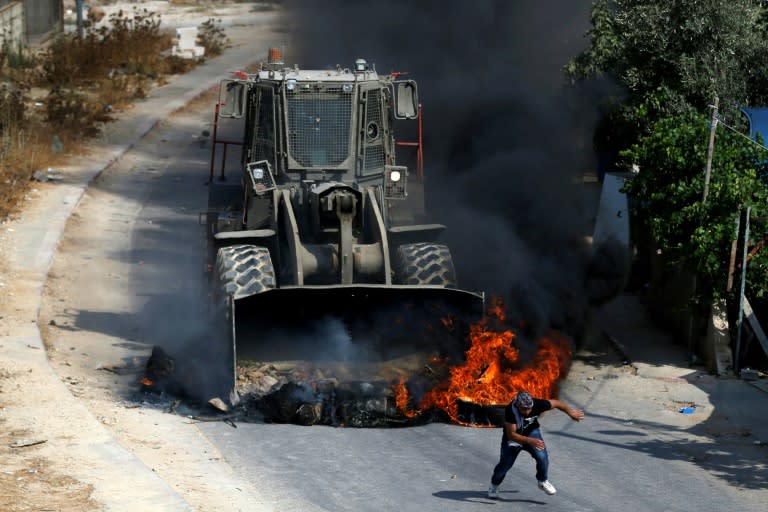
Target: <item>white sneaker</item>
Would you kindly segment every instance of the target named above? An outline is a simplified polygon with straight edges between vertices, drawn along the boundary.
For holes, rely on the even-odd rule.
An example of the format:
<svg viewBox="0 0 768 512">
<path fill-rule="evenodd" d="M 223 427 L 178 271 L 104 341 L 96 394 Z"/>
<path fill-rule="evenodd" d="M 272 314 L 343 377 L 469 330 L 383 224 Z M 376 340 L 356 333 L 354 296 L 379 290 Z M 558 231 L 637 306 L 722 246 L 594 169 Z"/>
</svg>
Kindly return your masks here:
<svg viewBox="0 0 768 512">
<path fill-rule="evenodd" d="M 498 486 L 491 485 L 488 490 L 487 495 L 488 499 L 498 499 L 499 497 Z"/>
<path fill-rule="evenodd" d="M 555 487 L 548 481 L 539 481 L 538 484 L 539 489 L 543 490 L 546 494 L 550 495 L 554 495 L 557 492 Z"/>
</svg>

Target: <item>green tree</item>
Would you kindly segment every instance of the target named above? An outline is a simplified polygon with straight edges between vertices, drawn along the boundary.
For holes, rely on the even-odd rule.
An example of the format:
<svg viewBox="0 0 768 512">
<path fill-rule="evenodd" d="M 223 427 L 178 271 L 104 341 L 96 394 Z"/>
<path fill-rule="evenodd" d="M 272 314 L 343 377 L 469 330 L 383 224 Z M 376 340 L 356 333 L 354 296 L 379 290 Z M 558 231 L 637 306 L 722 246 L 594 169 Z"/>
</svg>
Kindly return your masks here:
<svg viewBox="0 0 768 512">
<path fill-rule="evenodd" d="M 753 209 L 747 293 L 754 298 L 768 293 L 768 267 L 762 246 L 765 241 L 767 209 L 766 185 L 758 174 L 758 163 L 768 160 L 765 152 L 743 135 L 727 130 L 722 122 L 717 132 L 709 192 L 706 203 L 702 202 L 704 172 L 709 129 L 707 108 L 715 95 L 720 100 L 720 119 L 740 129 L 747 125 L 739 107 L 768 105 L 768 66 L 764 65 L 768 51 L 768 0 L 594 0 L 587 47 L 564 67 L 565 76 L 575 86 L 598 79 L 619 85 L 618 92 L 607 96 L 602 104 L 602 118 L 595 135 L 596 150 L 620 154 L 624 165 L 638 164 L 640 171 L 625 187 L 633 201 L 633 217 L 642 220 L 648 234 L 670 264 L 682 264 L 699 277 L 698 299 L 705 301 L 724 293 L 736 215 L 751 205 Z"/>
<path fill-rule="evenodd" d="M 765 64 L 765 57 L 768 53 L 768 40 L 766 28 L 765 1 L 749 0 L 595 0 L 591 16 L 592 26 L 586 35 L 589 41 L 586 49 L 565 66 L 566 77 L 573 83 L 595 78 L 607 78 L 620 84 L 623 94 L 607 100 L 603 128 L 596 136 L 598 149 L 613 151 L 624 149 L 648 132 L 651 123 L 658 119 L 694 111 L 703 112 L 714 95 L 719 96 L 721 113 L 734 124 L 740 119 L 738 108 L 747 105 L 762 105 L 768 102 L 768 68 Z M 636 111 L 641 105 L 654 106 L 657 110 L 645 116 L 638 116 Z"/>
<path fill-rule="evenodd" d="M 758 174 L 755 163 L 768 160 L 768 152 L 739 134 L 720 128 L 717 134 L 707 201 L 702 202 L 709 124 L 706 116 L 689 113 L 663 119 L 652 124 L 650 134 L 643 137 L 628 150 L 622 152 L 622 158 L 638 167 L 640 172 L 624 186 L 627 193 L 634 198 L 633 209 L 637 218 L 641 219 L 653 239 L 664 252 L 666 261 L 682 264 L 700 277 L 699 300 L 705 303 L 725 293 L 731 242 L 734 236 L 735 219 L 739 211 L 752 206 L 751 239 L 759 241 L 767 235 L 765 218 L 768 213 L 768 190 Z M 768 255 L 753 242 L 754 253 L 749 263 L 749 294 L 754 297 L 765 295 L 768 290 Z"/>
</svg>

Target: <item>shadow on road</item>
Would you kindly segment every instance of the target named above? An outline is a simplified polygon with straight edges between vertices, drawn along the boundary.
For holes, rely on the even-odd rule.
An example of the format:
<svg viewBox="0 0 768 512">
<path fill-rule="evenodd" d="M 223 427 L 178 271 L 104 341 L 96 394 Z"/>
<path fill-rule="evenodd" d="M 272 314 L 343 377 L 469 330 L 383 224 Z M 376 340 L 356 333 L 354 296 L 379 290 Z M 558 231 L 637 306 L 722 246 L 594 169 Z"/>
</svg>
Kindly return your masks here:
<svg viewBox="0 0 768 512">
<path fill-rule="evenodd" d="M 498 503 L 527 503 L 537 505 L 546 505 L 546 503 L 541 501 L 526 499 L 512 499 L 504 495 L 519 493 L 519 491 L 500 491 L 500 497 L 497 499 L 489 499 L 484 491 L 482 492 L 474 490 L 454 490 L 452 491 L 440 491 L 433 493 L 435 497 L 449 500 L 473 503 L 492 505 Z"/>
<path fill-rule="evenodd" d="M 562 437 L 603 446 L 644 453 L 652 457 L 668 461 L 680 461 L 694 464 L 705 470 L 715 477 L 723 480 L 735 487 L 745 489 L 768 489 L 768 445 L 755 446 L 747 438 L 746 431 L 737 430 L 713 436 L 707 432 L 709 420 L 691 429 L 676 429 L 664 424 L 633 419 L 633 426 L 646 431 L 598 430 L 592 433 L 597 435 L 582 436 L 560 431 L 552 431 L 550 435 Z M 687 434 L 685 439 L 659 439 L 653 432 L 673 434 Z M 590 418 L 597 418 L 605 421 L 626 424 L 626 420 L 603 415 L 591 414 Z M 602 436 L 614 436 L 616 440 L 601 439 Z M 639 436 L 641 439 L 632 439 L 631 436 Z"/>
</svg>

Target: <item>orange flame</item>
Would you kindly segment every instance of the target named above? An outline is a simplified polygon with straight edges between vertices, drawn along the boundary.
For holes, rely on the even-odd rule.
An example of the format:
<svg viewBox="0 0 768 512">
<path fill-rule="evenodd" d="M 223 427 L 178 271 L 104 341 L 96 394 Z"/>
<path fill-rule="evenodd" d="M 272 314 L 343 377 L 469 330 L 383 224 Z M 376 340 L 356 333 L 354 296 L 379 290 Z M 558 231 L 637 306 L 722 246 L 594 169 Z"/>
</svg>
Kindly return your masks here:
<svg viewBox="0 0 768 512">
<path fill-rule="evenodd" d="M 416 416 L 417 412 L 409 409 L 408 404 L 410 397 L 404 380 L 401 376 L 401 380 L 392 386 L 395 394 L 395 402 L 397 409 L 403 412 L 406 417 L 411 418 Z"/>
<path fill-rule="evenodd" d="M 410 410 L 408 406 L 410 398 L 404 380 L 394 385 L 396 406 L 408 417 L 415 417 L 419 412 L 434 408 L 442 409 L 454 423 L 463 424 L 458 415 L 458 401 L 483 405 L 507 404 L 519 390 L 528 390 L 537 397 L 550 398 L 556 393 L 557 382 L 567 373 L 571 355 L 570 341 L 564 336 L 552 331 L 537 341 L 538 347 L 532 361 L 524 367 L 520 367 L 519 352 L 514 345 L 516 335 L 511 329 L 499 328 L 505 324 L 505 310 L 503 302 L 498 298 L 491 302 L 487 316 L 470 327 L 469 341 L 471 347 L 466 351 L 464 364 L 450 368 L 448 378 L 431 389 L 422 399 L 417 410 Z"/>
<path fill-rule="evenodd" d="M 146 377 L 142 377 L 141 381 L 140 381 L 142 385 L 149 387 L 153 386 L 154 385 L 154 381 Z"/>
</svg>

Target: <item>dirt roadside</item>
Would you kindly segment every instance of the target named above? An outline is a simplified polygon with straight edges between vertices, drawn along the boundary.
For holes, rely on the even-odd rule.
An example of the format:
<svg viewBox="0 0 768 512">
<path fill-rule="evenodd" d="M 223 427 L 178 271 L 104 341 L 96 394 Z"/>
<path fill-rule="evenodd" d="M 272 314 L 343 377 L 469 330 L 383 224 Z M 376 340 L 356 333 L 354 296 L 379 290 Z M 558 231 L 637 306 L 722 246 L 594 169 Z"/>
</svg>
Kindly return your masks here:
<svg viewBox="0 0 768 512">
<path fill-rule="evenodd" d="M 40 310 L 41 280 L 48 276 L 55 301 L 67 297 L 63 290 L 56 291 L 56 269 L 48 267 L 52 257 L 47 248 L 55 248 L 67 221 L 77 230 L 78 217 L 60 218 L 55 212 L 72 209 L 81 201 L 82 185 L 90 180 L 92 173 L 106 164 L 119 162 L 127 140 L 132 145 L 138 130 L 145 131 L 141 104 L 118 116 L 118 121 L 107 126 L 103 137 L 58 170 L 61 182 L 36 183 L 31 187 L 18 214 L 0 224 L 0 460 L 0 510 L 52 510 L 71 511 L 104 510 L 266 510 L 248 483 L 239 481 L 228 466 L 194 429 L 179 428 L 182 417 L 164 414 L 162 406 L 141 408 L 125 404 L 109 393 L 119 379 L 134 379 L 135 375 L 119 375 L 104 369 L 95 370 L 99 377 L 107 375 L 106 381 L 94 380 L 89 372 L 75 365 L 70 372 L 59 372 L 60 368 L 70 369 L 71 362 L 62 360 L 54 350 L 47 354 L 39 340 L 46 330 L 45 309 Z M 167 2 L 110 2 L 104 10 L 144 8 L 157 12 L 169 27 L 196 26 L 212 17 L 218 19 L 235 49 L 254 47 L 246 53 L 255 58 L 267 45 L 283 39 L 277 19 L 279 14 L 258 3 L 201 3 L 184 9 Z M 62 260 L 78 261 L 86 248 L 61 240 Z M 232 62 L 215 77 L 216 81 L 228 71 L 248 62 Z M 148 135 L 145 143 L 156 143 L 161 127 Z M 103 227 L 97 222 L 84 222 L 95 231 Z M 209 113 L 212 99 L 198 105 Z M 94 397 L 83 390 L 104 392 Z M 48 363 L 62 363 L 56 371 Z M 115 433 L 119 433 L 121 444 L 115 443 Z M 147 497 L 136 496 L 139 488 Z"/>
</svg>

